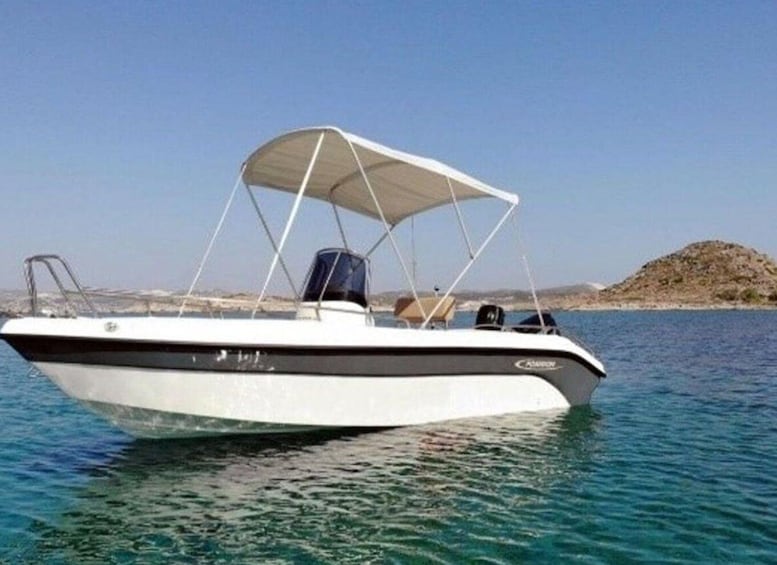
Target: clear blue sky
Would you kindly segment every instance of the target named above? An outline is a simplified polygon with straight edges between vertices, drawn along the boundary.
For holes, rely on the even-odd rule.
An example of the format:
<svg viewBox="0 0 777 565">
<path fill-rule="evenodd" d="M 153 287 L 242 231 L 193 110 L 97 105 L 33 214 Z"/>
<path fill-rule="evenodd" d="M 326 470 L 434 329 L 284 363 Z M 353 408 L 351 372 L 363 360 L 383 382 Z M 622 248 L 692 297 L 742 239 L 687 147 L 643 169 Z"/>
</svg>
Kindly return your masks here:
<svg viewBox="0 0 777 565">
<path fill-rule="evenodd" d="M 0 2 L 0 288 L 22 288 L 21 260 L 42 251 L 64 253 L 88 284 L 132 288 L 182 288 L 188 285 L 243 159 L 259 144 L 284 130 L 329 123 L 396 148 L 436 158 L 521 197 L 521 229 L 539 287 L 584 281 L 617 282 L 648 260 L 698 240 L 716 238 L 739 242 L 777 257 L 777 4 L 773 2 L 235 2 Z M 207 288 L 256 289 L 269 252 L 242 193 L 202 285 Z M 421 285 L 448 281 L 464 256 L 439 244 L 441 216 L 417 220 Z M 514 231 L 509 229 L 463 287 L 527 287 L 519 273 Z M 311 234 L 310 224 L 332 219 L 312 207 L 299 241 L 288 250 L 295 269 L 303 272 L 315 247 L 338 242 Z M 380 287 L 399 286 L 396 264 L 388 256 L 375 268 Z M 477 205 L 469 218 L 479 226 L 483 213 Z M 268 204 L 288 206 L 288 200 L 268 198 Z"/>
</svg>

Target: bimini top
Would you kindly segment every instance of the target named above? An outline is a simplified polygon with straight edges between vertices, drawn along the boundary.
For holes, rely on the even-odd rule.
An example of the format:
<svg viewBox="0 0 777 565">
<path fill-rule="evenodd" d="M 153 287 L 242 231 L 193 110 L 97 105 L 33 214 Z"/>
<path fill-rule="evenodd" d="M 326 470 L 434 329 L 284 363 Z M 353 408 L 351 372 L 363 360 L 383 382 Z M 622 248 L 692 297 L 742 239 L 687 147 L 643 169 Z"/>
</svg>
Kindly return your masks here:
<svg viewBox="0 0 777 565">
<path fill-rule="evenodd" d="M 264 144 L 251 154 L 244 164 L 243 181 L 250 186 L 263 186 L 295 193 L 299 191 L 320 139 L 321 145 L 305 190 L 305 196 L 317 198 L 370 217 L 380 219 L 380 213 L 364 181 L 366 176 L 387 222 L 393 225 L 412 215 L 453 201 L 452 191 L 457 201 L 482 197 L 494 197 L 516 205 L 519 196 L 492 187 L 437 161 L 398 151 L 330 126 L 296 130 L 280 136 Z"/>
</svg>

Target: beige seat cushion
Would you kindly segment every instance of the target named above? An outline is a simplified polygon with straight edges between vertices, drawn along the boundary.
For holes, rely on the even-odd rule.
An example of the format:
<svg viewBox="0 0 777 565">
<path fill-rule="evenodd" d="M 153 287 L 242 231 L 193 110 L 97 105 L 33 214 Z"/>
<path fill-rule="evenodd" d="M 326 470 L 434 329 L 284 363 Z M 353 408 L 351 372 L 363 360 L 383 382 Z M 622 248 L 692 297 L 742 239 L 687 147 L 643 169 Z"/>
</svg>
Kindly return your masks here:
<svg viewBox="0 0 777 565">
<path fill-rule="evenodd" d="M 438 297 L 431 296 L 429 297 L 422 297 L 416 300 L 412 297 L 401 297 L 397 299 L 394 309 L 394 316 L 409 323 L 419 324 L 425 321 L 424 313 L 428 316 L 434 309 L 438 302 L 442 302 L 429 322 L 441 322 L 447 324 L 453 319 L 455 311 L 455 298 L 451 296 L 443 299 Z"/>
</svg>

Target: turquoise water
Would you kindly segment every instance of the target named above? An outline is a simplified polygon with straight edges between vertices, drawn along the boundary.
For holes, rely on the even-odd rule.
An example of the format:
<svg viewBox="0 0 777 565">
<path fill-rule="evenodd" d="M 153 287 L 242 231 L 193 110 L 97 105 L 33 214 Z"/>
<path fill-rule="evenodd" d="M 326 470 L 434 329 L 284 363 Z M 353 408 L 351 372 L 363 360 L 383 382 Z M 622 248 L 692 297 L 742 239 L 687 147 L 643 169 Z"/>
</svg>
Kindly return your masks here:
<svg viewBox="0 0 777 565">
<path fill-rule="evenodd" d="M 311 434 L 284 438 L 255 437 L 189 441 L 137 441 L 110 427 L 66 398 L 46 379 L 35 374 L 5 343 L 0 343 L 0 561 L 64 563 L 275 562 L 359 563 L 370 562 L 506 563 L 571 561 L 584 563 L 689 562 L 777 563 L 777 312 L 626 312 L 558 314 L 559 321 L 593 345 L 606 364 L 609 376 L 595 394 L 591 406 L 567 411 L 504 417 L 368 433 Z"/>
</svg>

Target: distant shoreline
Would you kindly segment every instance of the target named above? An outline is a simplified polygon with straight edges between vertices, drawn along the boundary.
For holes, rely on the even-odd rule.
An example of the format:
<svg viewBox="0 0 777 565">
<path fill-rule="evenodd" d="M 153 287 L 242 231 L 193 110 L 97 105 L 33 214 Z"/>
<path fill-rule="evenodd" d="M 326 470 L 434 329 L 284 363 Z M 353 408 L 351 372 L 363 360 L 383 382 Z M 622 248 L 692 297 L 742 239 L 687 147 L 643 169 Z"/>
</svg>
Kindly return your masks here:
<svg viewBox="0 0 777 565">
<path fill-rule="evenodd" d="M 708 303 L 670 301 L 662 302 L 601 301 L 589 294 L 581 296 L 556 297 L 539 301 L 542 309 L 556 312 L 659 311 L 732 311 L 777 310 L 777 304 L 769 303 L 757 303 L 753 304 L 720 302 Z M 153 314 L 169 314 L 178 312 L 181 304 L 157 303 L 152 299 L 134 301 L 130 305 L 124 300 L 125 305 L 111 304 L 100 304 L 98 310 L 101 315 Z M 252 312 L 256 300 L 248 300 L 236 308 L 233 299 L 215 296 L 206 298 L 208 305 L 186 306 L 186 313 L 207 315 L 222 312 Z M 494 300 L 478 301 L 472 299 L 460 301 L 456 308 L 457 312 L 476 312 L 482 304 L 493 303 L 503 307 L 507 312 L 530 312 L 535 310 L 534 302 L 515 302 Z M 0 303 L 0 318 L 13 318 L 29 315 L 29 307 L 22 307 L 17 298 Z M 260 312 L 293 312 L 296 308 L 293 300 L 272 298 L 262 302 Z M 377 313 L 393 313 L 393 304 L 379 302 L 372 305 L 373 311 Z"/>
</svg>

